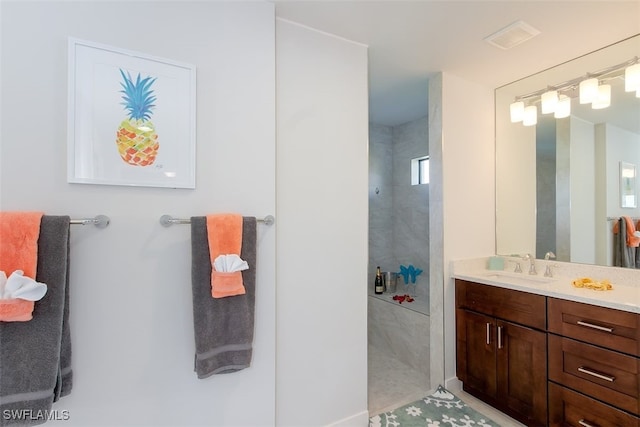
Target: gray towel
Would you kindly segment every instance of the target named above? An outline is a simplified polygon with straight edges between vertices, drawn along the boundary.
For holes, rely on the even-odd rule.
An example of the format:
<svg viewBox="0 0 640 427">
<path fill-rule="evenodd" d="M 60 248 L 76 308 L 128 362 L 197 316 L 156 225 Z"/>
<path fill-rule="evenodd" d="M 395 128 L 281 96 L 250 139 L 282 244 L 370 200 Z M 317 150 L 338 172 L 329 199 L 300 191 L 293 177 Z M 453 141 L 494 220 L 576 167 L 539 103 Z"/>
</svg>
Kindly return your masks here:
<svg viewBox="0 0 640 427">
<path fill-rule="evenodd" d="M 211 262 L 207 234 L 206 217 L 191 217 L 193 309 L 196 353 L 195 358 L 195 370 L 199 379 L 214 375 L 234 372 L 250 367 L 254 329 L 255 285 L 256 269 L 256 217 L 243 217 L 242 245 L 240 257 L 248 263 L 249 269 L 242 272 L 246 294 L 216 299 L 211 296 Z"/>
<path fill-rule="evenodd" d="M 0 426 L 13 425 L 35 425 L 44 423 L 50 415 L 53 402 L 70 393 L 72 385 L 71 356 L 68 303 L 69 235 L 69 216 L 43 216 L 38 243 L 38 258 L 36 280 L 47 284 L 48 290 L 44 297 L 35 303 L 32 320 L 25 322 L 0 322 Z"/>
<path fill-rule="evenodd" d="M 613 245 L 614 257 L 614 266 L 629 268 L 636 268 L 636 248 L 627 246 L 627 228 L 625 219 L 622 216 L 618 221 L 618 233 L 614 233 Z"/>
</svg>

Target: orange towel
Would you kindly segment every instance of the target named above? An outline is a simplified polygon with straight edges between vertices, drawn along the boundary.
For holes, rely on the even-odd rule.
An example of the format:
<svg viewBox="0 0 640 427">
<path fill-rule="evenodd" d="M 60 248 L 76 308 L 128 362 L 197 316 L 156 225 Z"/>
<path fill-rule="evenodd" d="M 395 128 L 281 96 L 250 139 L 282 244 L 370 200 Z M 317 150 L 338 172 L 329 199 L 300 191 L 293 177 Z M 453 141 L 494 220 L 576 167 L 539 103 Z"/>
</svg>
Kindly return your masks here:
<svg viewBox="0 0 640 427">
<path fill-rule="evenodd" d="M 623 216 L 626 224 L 626 240 L 627 246 L 632 247 L 640 247 L 640 238 L 634 235 L 636 228 L 631 218 L 627 216 Z M 614 225 L 613 230 L 614 234 L 617 234 L 619 230 L 618 221 Z"/>
<path fill-rule="evenodd" d="M 38 247 L 38 240 L 40 232 L 40 225 L 43 213 L 39 212 L 0 212 L 0 269 L 8 276 L 16 270 L 22 270 L 25 276 L 35 279 L 36 275 Z M 34 301 L 18 300 L 6 300 L 0 307 L 0 321 L 27 321 L 32 319 L 32 313 L 34 306 Z"/>
<path fill-rule="evenodd" d="M 219 298 L 246 294 L 241 271 L 233 272 L 217 272 L 213 266 L 214 260 L 220 255 L 236 254 L 240 256 L 242 244 L 242 227 L 243 219 L 241 215 L 237 214 L 218 214 L 206 216 L 207 230 L 211 264 L 212 264 L 211 284 L 212 288 L 212 297 Z"/>
<path fill-rule="evenodd" d="M 22 322 L 31 320 L 33 317 L 34 301 L 18 299 L 2 299 L 0 302 L 0 322 Z"/>
</svg>

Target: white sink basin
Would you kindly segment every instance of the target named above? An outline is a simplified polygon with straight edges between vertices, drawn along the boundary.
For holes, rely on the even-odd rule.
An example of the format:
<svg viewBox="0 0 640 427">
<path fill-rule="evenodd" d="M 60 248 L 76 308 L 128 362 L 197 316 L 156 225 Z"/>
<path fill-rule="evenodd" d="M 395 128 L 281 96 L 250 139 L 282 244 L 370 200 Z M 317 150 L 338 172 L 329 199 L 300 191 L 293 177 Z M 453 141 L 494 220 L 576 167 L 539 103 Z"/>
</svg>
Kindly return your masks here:
<svg viewBox="0 0 640 427">
<path fill-rule="evenodd" d="M 513 273 L 498 271 L 484 274 L 483 277 L 488 278 L 486 279 L 502 282 L 516 283 L 537 284 L 542 284 L 549 283 L 554 280 L 551 278 L 540 276 L 529 275 L 525 273 Z"/>
</svg>

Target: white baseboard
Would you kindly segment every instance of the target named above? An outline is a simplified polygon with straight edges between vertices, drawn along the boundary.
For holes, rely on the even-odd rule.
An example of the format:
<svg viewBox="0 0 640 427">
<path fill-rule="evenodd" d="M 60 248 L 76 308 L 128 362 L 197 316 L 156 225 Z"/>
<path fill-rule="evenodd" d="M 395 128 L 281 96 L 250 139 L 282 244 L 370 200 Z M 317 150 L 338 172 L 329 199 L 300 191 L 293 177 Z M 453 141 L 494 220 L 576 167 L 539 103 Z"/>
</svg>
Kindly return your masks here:
<svg viewBox="0 0 640 427">
<path fill-rule="evenodd" d="M 448 390 L 452 392 L 456 392 L 462 390 L 462 382 L 455 377 L 451 377 L 451 378 L 445 380 L 445 384 L 444 387 Z"/>
<path fill-rule="evenodd" d="M 356 414 L 335 422 L 327 425 L 326 427 L 367 427 L 369 422 L 369 415 L 368 411 L 363 411 L 363 412 Z"/>
</svg>

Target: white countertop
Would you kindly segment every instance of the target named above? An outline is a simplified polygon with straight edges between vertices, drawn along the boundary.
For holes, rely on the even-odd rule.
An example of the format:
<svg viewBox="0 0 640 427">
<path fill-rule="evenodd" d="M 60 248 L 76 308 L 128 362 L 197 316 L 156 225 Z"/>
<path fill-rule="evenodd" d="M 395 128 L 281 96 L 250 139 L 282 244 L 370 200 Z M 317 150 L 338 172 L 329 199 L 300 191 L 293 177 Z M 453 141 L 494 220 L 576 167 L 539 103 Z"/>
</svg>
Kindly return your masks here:
<svg viewBox="0 0 640 427">
<path fill-rule="evenodd" d="M 597 276 L 593 275 L 594 271 L 578 271 L 570 270 L 575 276 L 567 276 L 559 275 L 550 278 L 542 276 L 543 268 L 538 269 L 539 275 L 529 276 L 526 270 L 522 273 L 499 270 L 490 270 L 486 268 L 486 264 L 476 262 L 468 263 L 469 262 L 453 267 L 452 277 L 478 283 L 500 287 L 579 302 L 631 312 L 640 313 L 640 280 L 630 282 L 621 278 L 617 284 L 616 268 L 597 272 Z M 602 291 L 584 288 L 577 288 L 572 285 L 572 281 L 580 277 L 591 277 L 595 280 L 609 280 L 613 286 L 612 290 Z M 627 276 L 630 272 L 624 271 Z M 636 272 L 640 277 L 640 271 Z"/>
</svg>

